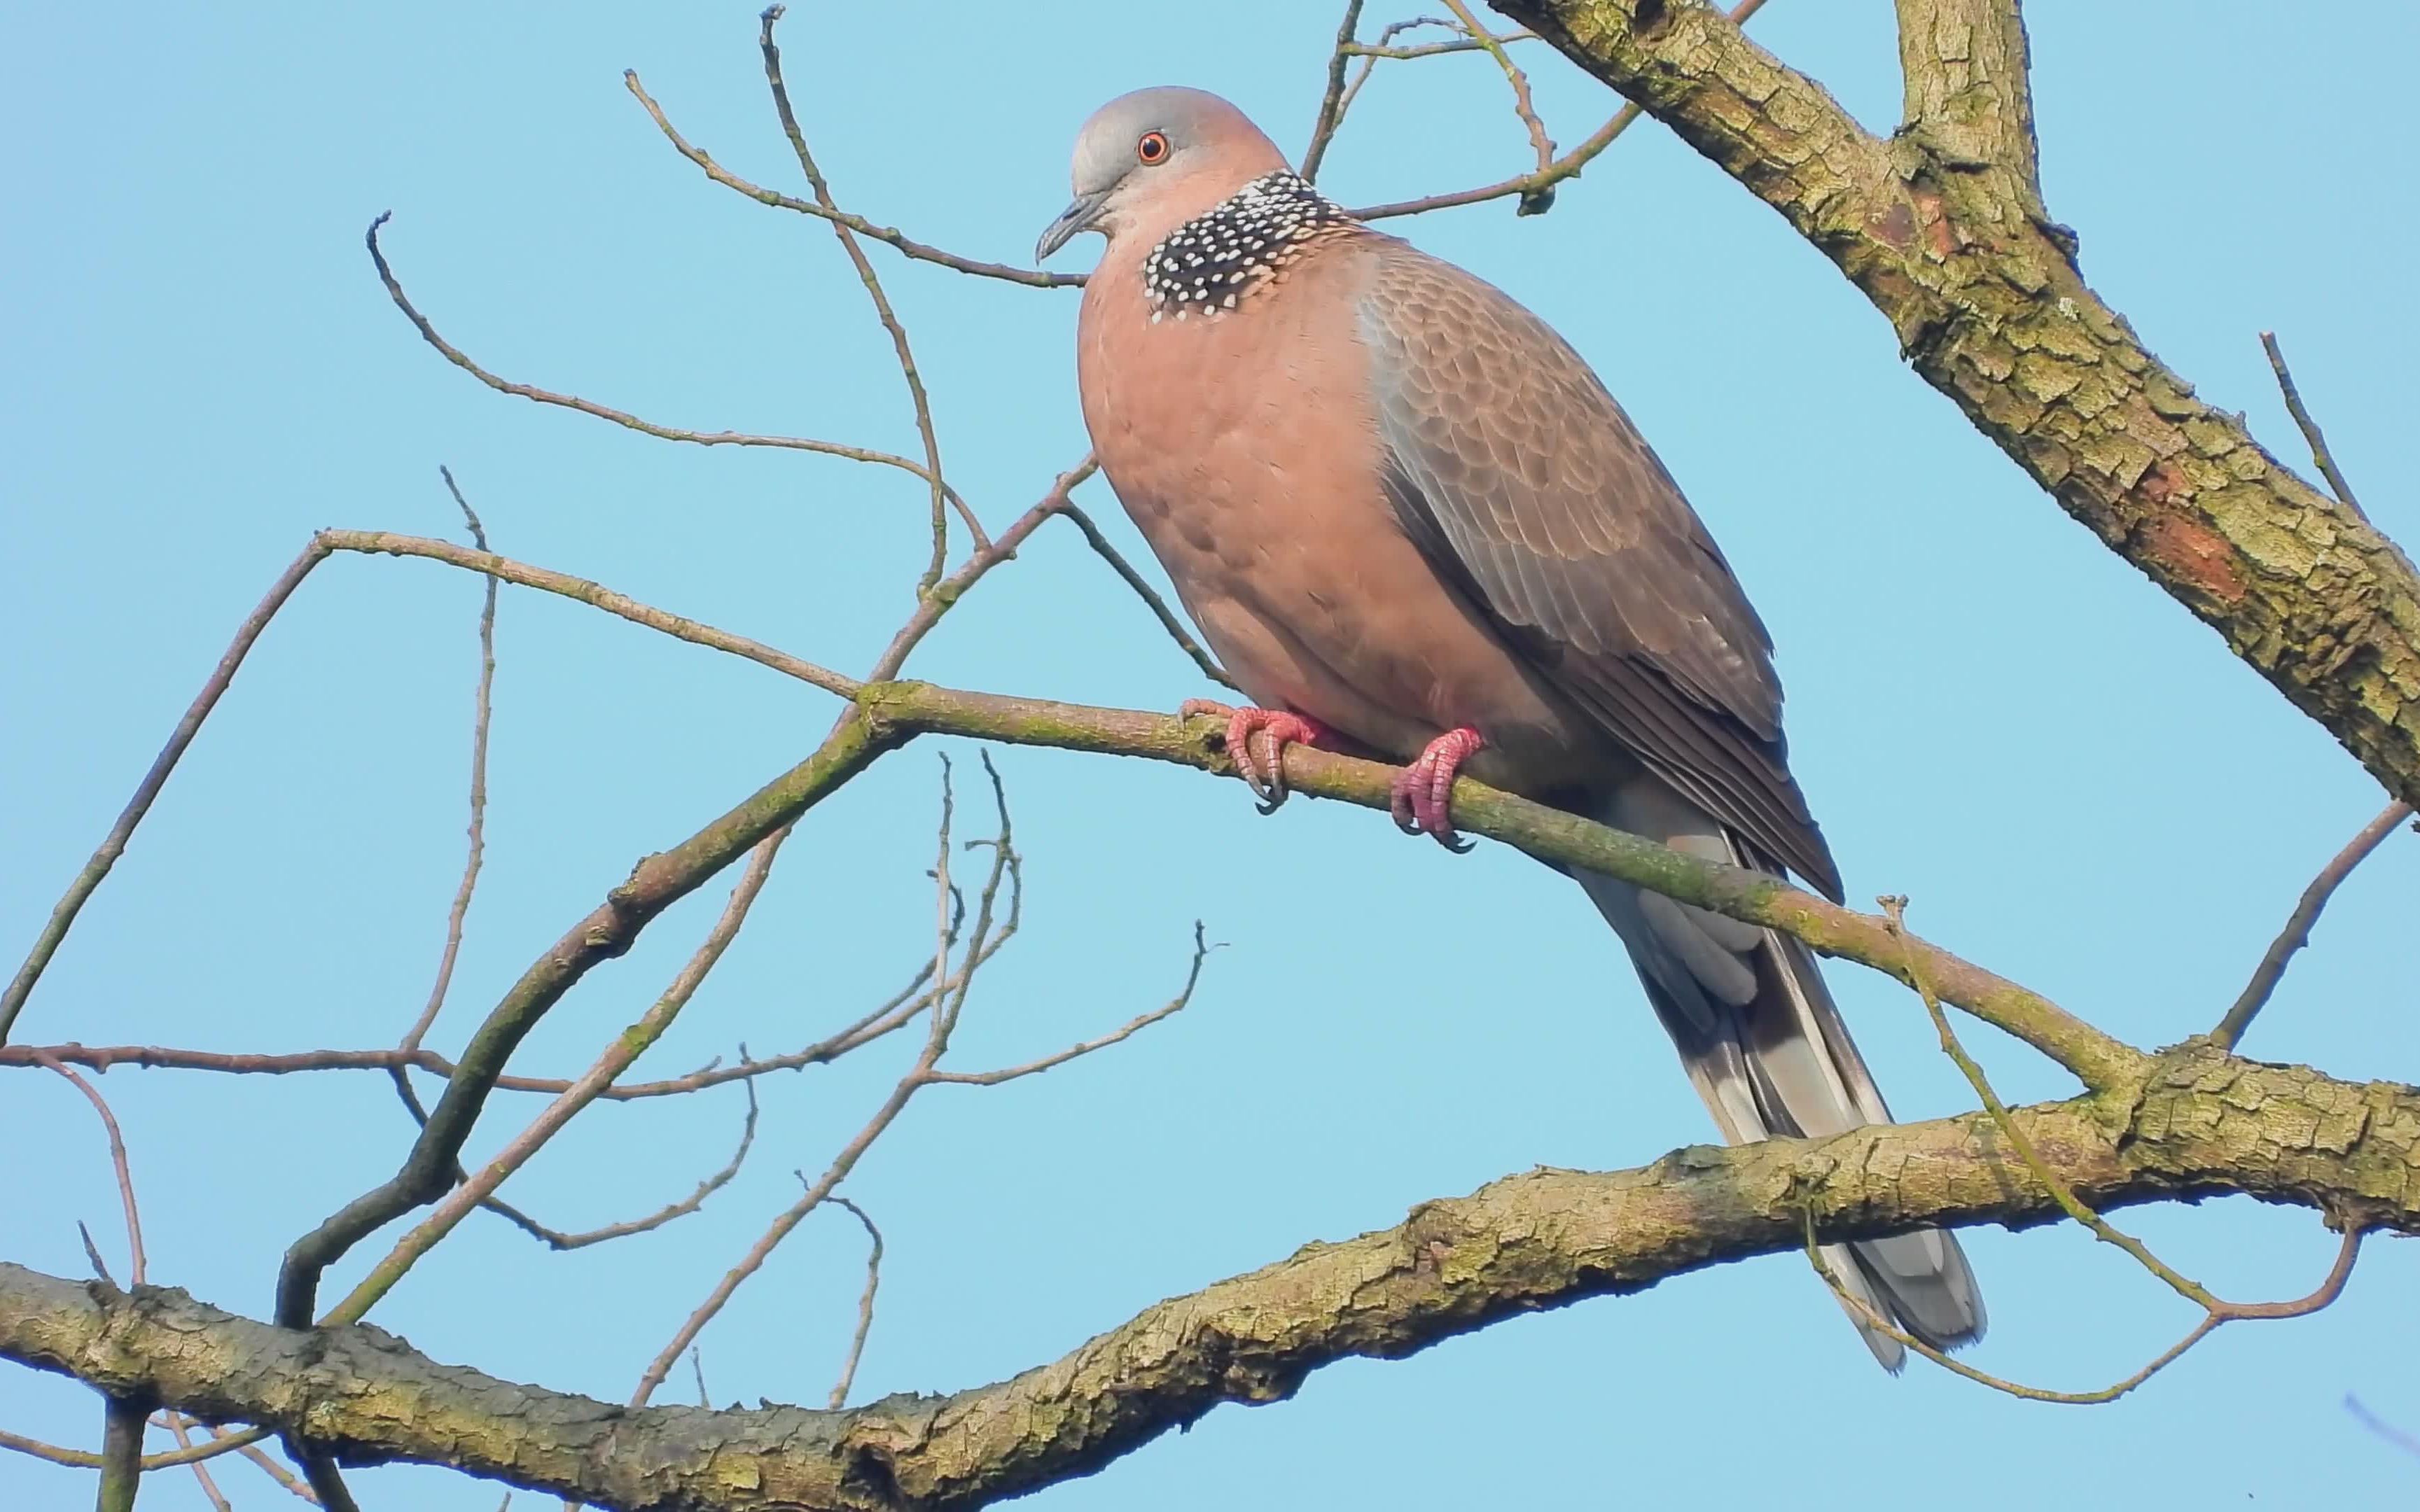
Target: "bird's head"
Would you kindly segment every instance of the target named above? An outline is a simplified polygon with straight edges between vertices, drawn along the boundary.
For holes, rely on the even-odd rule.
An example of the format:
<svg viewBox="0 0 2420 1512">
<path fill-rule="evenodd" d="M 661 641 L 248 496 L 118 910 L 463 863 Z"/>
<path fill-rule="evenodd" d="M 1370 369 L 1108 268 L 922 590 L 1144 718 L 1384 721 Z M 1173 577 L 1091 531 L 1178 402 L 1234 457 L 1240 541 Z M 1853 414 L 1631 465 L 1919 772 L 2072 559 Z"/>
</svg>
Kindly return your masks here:
<svg viewBox="0 0 2420 1512">
<path fill-rule="evenodd" d="M 1288 168 L 1282 153 L 1239 109 L 1216 95 L 1191 88 L 1165 86 L 1136 91 L 1112 100 L 1091 116 L 1078 134 L 1071 169 L 1075 199 L 1045 230 L 1036 247 L 1036 262 L 1043 261 L 1079 233 L 1096 231 L 1114 242 L 1132 234 L 1153 239 L 1218 204 L 1264 174 Z"/>
</svg>

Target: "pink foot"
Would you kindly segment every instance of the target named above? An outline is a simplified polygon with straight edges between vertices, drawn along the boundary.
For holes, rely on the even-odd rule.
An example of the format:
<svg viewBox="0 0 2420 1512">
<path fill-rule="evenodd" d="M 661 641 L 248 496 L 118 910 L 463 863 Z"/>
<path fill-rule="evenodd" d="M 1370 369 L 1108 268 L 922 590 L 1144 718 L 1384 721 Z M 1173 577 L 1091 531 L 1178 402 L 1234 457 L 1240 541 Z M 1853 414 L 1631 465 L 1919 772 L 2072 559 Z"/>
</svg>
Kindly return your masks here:
<svg viewBox="0 0 2420 1512">
<path fill-rule="evenodd" d="M 1458 853 L 1471 850 L 1471 843 L 1459 838 L 1451 825 L 1450 795 L 1459 765 L 1486 744 L 1476 729 L 1466 726 L 1448 732 L 1429 743 L 1418 758 L 1396 776 L 1391 785 L 1391 807 L 1396 825 L 1407 834 L 1427 833 L 1448 848 Z"/>
<path fill-rule="evenodd" d="M 1318 745 L 1334 739 L 1333 733 L 1318 721 L 1293 712 L 1247 706 L 1235 707 L 1207 700 L 1187 700 L 1179 708 L 1180 718 L 1204 715 L 1226 717 L 1225 748 L 1242 777 L 1256 795 L 1262 813 L 1273 812 L 1288 796 L 1282 767 L 1283 749 L 1290 744 Z M 1262 752 L 1255 753 L 1254 737 L 1264 737 Z"/>
</svg>

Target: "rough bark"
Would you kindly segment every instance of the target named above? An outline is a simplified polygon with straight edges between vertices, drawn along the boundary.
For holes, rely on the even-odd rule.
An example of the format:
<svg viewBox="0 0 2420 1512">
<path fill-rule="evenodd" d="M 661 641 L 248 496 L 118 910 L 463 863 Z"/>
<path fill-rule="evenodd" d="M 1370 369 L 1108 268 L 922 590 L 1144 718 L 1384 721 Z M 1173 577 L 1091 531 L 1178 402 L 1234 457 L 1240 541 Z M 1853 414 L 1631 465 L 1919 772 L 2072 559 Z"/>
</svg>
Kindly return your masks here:
<svg viewBox="0 0 2420 1512">
<path fill-rule="evenodd" d="M 2011 0 L 1903 0 L 1900 9 L 1911 121 L 1887 141 L 1866 132 L 1817 83 L 1786 67 L 1699 0 L 1494 0 L 1495 8 L 1538 31 L 1590 73 L 1637 103 L 1782 215 L 1891 320 L 1908 362 L 2078 519 L 2202 620 L 2404 801 L 2420 799 L 2420 583 L 2407 556 L 2350 508 L 2303 482 L 2251 438 L 2241 418 L 2207 406 L 2082 279 L 2073 234 L 2048 219 L 2035 188 L 2022 26 Z"/>
<path fill-rule="evenodd" d="M 1983 1114 L 1920 1124 L 1869 1127 L 1831 1140 L 1683 1149 L 1646 1167 L 1606 1174 L 1544 1169 L 1501 1180 L 1465 1198 L 1422 1203 L 1397 1227 L 1303 1249 L 1272 1266 L 1161 1304 L 1050 1365 L 952 1396 L 894 1396 L 852 1411 L 623 1408 L 436 1363 L 367 1325 L 296 1333 L 226 1314 L 169 1288 L 123 1292 L 0 1264 L 0 1356 L 115 1391 L 153 1390 L 164 1406 L 209 1420 L 266 1423 L 307 1437 L 352 1464 L 430 1461 L 612 1508 L 973 1508 L 1093 1470 L 1221 1404 L 1282 1400 L 1316 1367 L 1349 1356 L 1396 1358 L 1511 1315 L 1645 1288 L 1676 1273 L 1800 1245 L 1809 1212 L 1826 1240 L 1939 1224 L 2051 1222 L 2060 1211 Z M 2015 1116 L 2049 1167 L 2100 1209 L 2234 1193 L 2321 1211 L 2333 1225 L 2420 1232 L 2420 1088 L 2342 1083 L 2307 1069 L 2243 1061 L 2195 1041 L 2153 1059 L 2132 1092 L 2021 1109 Z"/>
</svg>

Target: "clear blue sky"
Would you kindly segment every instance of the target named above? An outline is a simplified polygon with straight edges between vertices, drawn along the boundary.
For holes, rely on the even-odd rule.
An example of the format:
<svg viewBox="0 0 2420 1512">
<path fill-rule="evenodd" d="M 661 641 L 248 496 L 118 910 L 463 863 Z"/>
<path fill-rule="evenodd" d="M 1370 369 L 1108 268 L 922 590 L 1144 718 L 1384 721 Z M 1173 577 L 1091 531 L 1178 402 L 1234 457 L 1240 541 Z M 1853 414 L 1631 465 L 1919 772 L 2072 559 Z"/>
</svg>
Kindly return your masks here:
<svg viewBox="0 0 2420 1512">
<path fill-rule="evenodd" d="M 622 91 L 632 66 L 698 144 L 759 179 L 796 187 L 764 93 L 750 6 L 16 7 L 0 25 L 0 939 L 13 962 L 218 655 L 308 532 L 331 524 L 452 534 L 449 462 L 503 549 L 847 669 L 862 668 L 904 608 L 923 547 L 918 487 L 838 462 L 703 451 L 489 393 L 412 334 L 377 286 L 360 236 L 392 208 L 388 248 L 422 304 L 452 337 L 504 373 L 690 426 L 796 432 L 914 449 L 896 375 L 830 237 L 705 182 Z M 1497 204 L 1419 223 L 1410 234 L 1532 303 L 1606 375 L 1713 525 L 1779 639 L 1798 766 L 1854 896 L 1911 893 L 1924 933 L 2144 1044 L 2207 1029 L 2317 866 L 2384 801 L 2354 764 L 2218 641 L 2072 523 L 1898 361 L 1886 324 L 1768 211 L 1652 124 L 1642 123 L 1541 220 Z M 1712 1135 L 1615 945 L 1563 880 L 1498 845 L 1460 859 L 1396 836 L 1380 816 L 1300 803 L 1265 822 L 1234 786 L 1193 773 L 1032 750 L 999 754 L 1032 863 L 1026 936 L 986 976 L 969 1011 L 961 1064 L 1022 1060 L 1164 1001 L 1198 918 L 1223 942 L 1194 1008 L 1113 1052 L 994 1090 L 942 1088 L 910 1110 L 847 1187 L 891 1241 L 860 1396 L 987 1381 L 1056 1355 L 1171 1295 L 1536 1164 L 1622 1167 Z M 1043 1504 L 1076 1509 L 1500 1505 L 2035 1506 L 2054 1481 L 2082 1504 L 2386 1504 L 2420 1483 L 2420 1465 L 2366 1434 L 2339 1401 L 2420 1427 L 2420 1245 L 2379 1241 L 2334 1311 L 2225 1332 L 2135 1397 L 2098 1411 L 2029 1406 L 1918 1365 L 1875 1368 L 1805 1265 L 1785 1256 L 1522 1320 L 1398 1362 L 1316 1374 L 1290 1404 L 1223 1410 Z M 458 865 L 476 580 L 424 563 L 328 563 L 262 646 L 60 958 L 19 1037 L 257 1051 L 392 1042 L 425 995 Z M 2409 278 L 2415 182 L 2395 149 L 2420 11 L 2373 2 L 2282 25 L 2271 6 L 2044 3 L 2034 8 L 2036 84 L 2048 200 L 2147 341 L 2299 463 L 2255 336 L 2279 332 L 2343 460 L 2383 528 L 2420 541 L 2420 468 L 2397 409 L 2419 340 Z M 936 242 L 1017 261 L 1062 204 L 1073 127 L 1125 88 L 1181 81 L 1216 88 L 1298 148 L 1312 109 L 1334 6 L 1236 3 L 1213 23 L 1163 7 L 925 8 L 912 46 L 890 7 L 803 8 L 788 22 L 789 69 L 845 202 Z M 831 702 L 773 676 L 552 599 L 509 591 L 502 611 L 489 869 L 435 1043 L 452 1045 L 525 964 L 647 851 L 661 848 L 798 757 Z M 894 1078 L 907 1045 L 768 1085 L 759 1149 L 700 1215 L 647 1237 L 558 1257 L 480 1218 L 417 1272 L 375 1319 L 440 1359 L 613 1398 Z M 410 1128 L 381 1079 L 117 1072 L 156 1279 L 261 1315 L 281 1248 L 390 1169 Z M 791 846 L 758 918 L 647 1071 L 804 1043 L 871 1002 L 927 950 L 936 750 L 892 757 L 814 816 Z M 988 521 L 1008 520 L 1079 454 L 1070 296 L 960 279 L 876 254 L 921 348 L 954 475 Z M 1205 688 L 1071 532 L 1056 526 L 954 614 L 914 667 L 937 681 L 1113 704 L 1169 708 Z M 2246 1048 L 2350 1076 L 2420 1080 L 2410 948 L 2420 841 L 2399 835 L 2345 891 Z M 2097 1386 L 2132 1370 L 2191 1322 L 2189 1311 L 2078 1232 L 1975 1233 L 1994 1327 L 1978 1363 L 2027 1381 Z M 853 1318 L 862 1239 L 838 1211 L 816 1215 L 705 1336 L 714 1396 L 815 1401 L 827 1391 Z M 1483 181 L 1527 150 L 1482 59 L 1397 65 L 1371 87 L 1326 180 L 1357 201 Z M 686 1193 L 734 1138 L 737 1093 L 597 1110 L 505 1194 L 565 1227 L 631 1216 Z M 34 1072 L 0 1090 L 0 1256 L 81 1273 L 75 1220 L 121 1254 L 103 1148 L 85 1105 Z M 2131 1218 L 2174 1262 L 2231 1297 L 2299 1295 L 2334 1252 L 2316 1217 L 2235 1199 Z M 1898 116 L 1884 0 L 1777 0 L 1753 28 L 1885 130 Z M 530 1041 L 521 1067 L 576 1067 L 647 1002 L 708 922 L 720 885 L 598 973 Z M 1918 1004 L 1871 974 L 1836 966 L 1846 1010 L 1903 1117 L 1971 1103 Z M 101 1414 L 81 1387 L 0 1374 L 0 1427 L 89 1444 Z M 1601 88 L 1542 49 L 1529 55 L 1556 134 L 1571 142 L 1609 113 Z M 488 1508 L 493 1489 L 422 1469 L 362 1473 L 368 1504 Z M 1971 1036 L 2011 1099 L 2058 1095 L 2064 1079 L 2020 1046 Z M 0 1458 L 0 1503 L 69 1505 L 84 1476 Z M 284 1497 L 240 1465 L 222 1470 L 240 1506 Z M 161 1477 L 145 1505 L 200 1506 L 190 1477 Z M 500 1099 L 480 1149 L 535 1104 Z M 1087 489 L 1121 542 L 1140 547 L 1098 484 Z"/>
</svg>

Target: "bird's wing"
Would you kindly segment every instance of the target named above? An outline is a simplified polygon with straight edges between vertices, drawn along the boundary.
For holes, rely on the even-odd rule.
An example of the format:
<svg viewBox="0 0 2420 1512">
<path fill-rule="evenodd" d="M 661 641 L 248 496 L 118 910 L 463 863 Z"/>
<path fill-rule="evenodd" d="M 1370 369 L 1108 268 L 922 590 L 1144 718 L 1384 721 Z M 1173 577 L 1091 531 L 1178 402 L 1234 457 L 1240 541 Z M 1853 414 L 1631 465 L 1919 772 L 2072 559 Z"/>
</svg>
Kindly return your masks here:
<svg viewBox="0 0 2420 1512">
<path fill-rule="evenodd" d="M 1373 267 L 1357 314 L 1370 354 L 1388 491 L 1402 525 L 1445 578 L 1488 613 L 1502 634 L 1642 763 L 1765 856 L 1836 899 L 1841 895 L 1836 866 L 1787 766 L 1770 638 L 1701 522 L 1623 411 L 1577 354 L 1539 318 L 1484 282 L 1393 239 L 1372 238 Z"/>
</svg>

